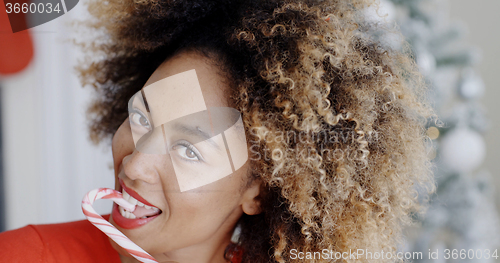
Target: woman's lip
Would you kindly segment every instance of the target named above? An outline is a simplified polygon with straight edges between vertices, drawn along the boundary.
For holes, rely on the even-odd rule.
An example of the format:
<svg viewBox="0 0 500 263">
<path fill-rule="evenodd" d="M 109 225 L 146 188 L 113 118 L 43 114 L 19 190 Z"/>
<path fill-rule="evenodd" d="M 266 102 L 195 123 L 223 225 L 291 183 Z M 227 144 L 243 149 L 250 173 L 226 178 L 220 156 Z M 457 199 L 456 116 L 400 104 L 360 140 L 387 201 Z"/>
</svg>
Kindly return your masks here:
<svg viewBox="0 0 500 263">
<path fill-rule="evenodd" d="M 149 206 L 155 207 L 157 207 L 151 204 L 138 194 L 138 193 L 131 189 L 127 187 L 126 186 L 121 178 L 120 177 L 119 182 L 122 187 L 122 192 L 125 191 L 131 196 L 142 203 Z"/>
<path fill-rule="evenodd" d="M 132 219 L 126 218 L 121 215 L 119 211 L 118 206 L 115 202 L 113 205 L 112 214 L 111 216 L 114 222 L 120 227 L 126 229 L 132 229 L 140 227 L 148 223 L 153 220 L 161 214 L 161 213 L 152 217 L 150 217 L 142 219 Z"/>
</svg>

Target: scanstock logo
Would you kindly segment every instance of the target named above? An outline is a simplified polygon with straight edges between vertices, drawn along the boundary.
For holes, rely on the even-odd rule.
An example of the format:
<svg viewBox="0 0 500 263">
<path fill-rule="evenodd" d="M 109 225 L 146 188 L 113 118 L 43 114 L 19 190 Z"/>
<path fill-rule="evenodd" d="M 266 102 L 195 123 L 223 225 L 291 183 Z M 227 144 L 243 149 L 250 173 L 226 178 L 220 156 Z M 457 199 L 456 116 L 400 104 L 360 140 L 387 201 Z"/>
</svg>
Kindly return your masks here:
<svg viewBox="0 0 500 263">
<path fill-rule="evenodd" d="M 78 4 L 79 0 L 7 0 L 3 0 L 13 33 L 14 33 L 35 27 L 55 19 L 63 15 L 71 10 Z"/>
</svg>

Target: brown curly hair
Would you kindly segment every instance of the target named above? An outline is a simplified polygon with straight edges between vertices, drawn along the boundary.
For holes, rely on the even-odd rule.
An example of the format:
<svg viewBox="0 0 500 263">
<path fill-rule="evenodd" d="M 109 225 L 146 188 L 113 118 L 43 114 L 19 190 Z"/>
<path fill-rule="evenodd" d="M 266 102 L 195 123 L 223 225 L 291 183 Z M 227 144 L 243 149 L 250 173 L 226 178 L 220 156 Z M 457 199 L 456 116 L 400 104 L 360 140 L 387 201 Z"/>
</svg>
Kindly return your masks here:
<svg viewBox="0 0 500 263">
<path fill-rule="evenodd" d="M 252 216 L 245 215 L 240 219 L 241 231 L 239 243 L 243 250 L 243 262 L 291 262 L 291 250 L 317 252 L 327 249 L 337 252 L 362 249 L 373 252 L 395 252 L 400 241 L 402 223 L 410 222 L 410 214 L 419 211 L 417 188 L 422 187 L 429 192 L 434 190 L 433 178 L 425 147 L 425 124 L 434 114 L 425 101 L 426 87 L 409 53 L 382 46 L 369 35 L 370 25 L 364 22 L 360 10 L 374 3 L 367 0 L 306 0 L 254 0 L 183 1 L 165 0 L 89 0 L 89 10 L 95 19 L 87 24 L 103 34 L 103 38 L 86 46 L 101 58 L 80 68 L 83 83 L 94 85 L 99 95 L 89 110 L 92 121 L 91 136 L 96 142 L 112 135 L 127 117 L 127 102 L 132 95 L 142 88 L 151 74 L 165 59 L 182 50 L 195 50 L 216 61 L 226 74 L 232 88 L 228 97 L 232 105 L 242 113 L 250 150 L 251 168 L 250 181 L 257 179 L 262 182 L 260 199 L 263 213 Z M 333 259 L 317 258 L 310 262 L 327 262 Z M 351 259 L 340 259 L 344 262 L 355 261 Z M 366 257 L 355 260 L 365 262 Z"/>
</svg>

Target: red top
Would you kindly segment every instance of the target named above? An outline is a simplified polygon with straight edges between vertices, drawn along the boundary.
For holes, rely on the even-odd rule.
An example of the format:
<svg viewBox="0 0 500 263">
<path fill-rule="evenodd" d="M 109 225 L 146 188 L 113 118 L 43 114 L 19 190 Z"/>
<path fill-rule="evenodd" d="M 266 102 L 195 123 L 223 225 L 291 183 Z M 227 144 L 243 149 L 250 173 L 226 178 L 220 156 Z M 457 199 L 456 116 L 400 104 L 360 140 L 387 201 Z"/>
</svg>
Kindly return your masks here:
<svg viewBox="0 0 500 263">
<path fill-rule="evenodd" d="M 87 220 L 84 220 L 67 223 L 42 225 L 31 225 L 15 230 L 0 233 L 0 262 L 58 263 L 63 262 L 94 263 L 96 262 L 117 263 L 121 263 L 118 253 L 113 249 L 107 236 Z M 237 246 L 232 249 L 231 263 L 237 263 L 241 262 L 241 250 Z M 104 219 L 109 221 L 109 215 L 104 215 Z"/>
<path fill-rule="evenodd" d="M 86 220 L 72 222 L 59 224 L 37 225 L 31 225 L 15 230 L 0 233 L 0 262 L 11 262 L 50 263 L 69 262 L 90 263 L 101 262 L 120 263 L 119 254 L 113 249 L 107 236 Z M 103 217 L 108 221 L 109 215 Z"/>
</svg>

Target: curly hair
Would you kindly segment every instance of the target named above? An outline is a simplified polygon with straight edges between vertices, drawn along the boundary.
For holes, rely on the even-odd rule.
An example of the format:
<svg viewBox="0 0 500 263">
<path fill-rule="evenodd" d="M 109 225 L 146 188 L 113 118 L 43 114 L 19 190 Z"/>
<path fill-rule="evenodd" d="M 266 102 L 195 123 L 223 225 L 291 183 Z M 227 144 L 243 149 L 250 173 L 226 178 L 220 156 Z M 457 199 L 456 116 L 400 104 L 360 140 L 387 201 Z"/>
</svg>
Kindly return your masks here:
<svg viewBox="0 0 500 263">
<path fill-rule="evenodd" d="M 88 25 L 106 36 L 88 47 L 101 58 L 80 68 L 83 83 L 93 85 L 100 94 L 89 109 L 91 137 L 96 141 L 110 137 L 127 117 L 127 102 L 132 95 L 142 88 L 151 74 L 165 59 L 182 50 L 195 50 L 218 61 L 231 85 L 230 104 L 241 112 L 249 144 L 251 168 L 250 180 L 260 180 L 262 213 L 258 215 L 243 215 L 239 222 L 242 230 L 238 240 L 243 252 L 243 262 L 290 262 L 291 250 L 317 252 L 326 249 L 342 253 L 358 249 L 373 251 L 395 252 L 402 239 L 402 224 L 411 222 L 411 213 L 421 211 L 416 188 L 421 187 L 429 192 L 434 190 L 433 175 L 425 147 L 425 124 L 434 114 L 425 99 L 426 87 L 409 53 L 382 46 L 368 34 L 369 25 L 363 22 L 362 9 L 374 3 L 367 0 L 305 0 L 221 0 L 217 1 L 129 0 L 89 0 L 89 10 L 94 18 Z M 310 262 L 327 262 L 333 259 L 315 258 Z M 344 262 L 355 261 L 351 259 L 339 259 Z M 359 258 L 362 263 L 369 259 Z"/>
</svg>

